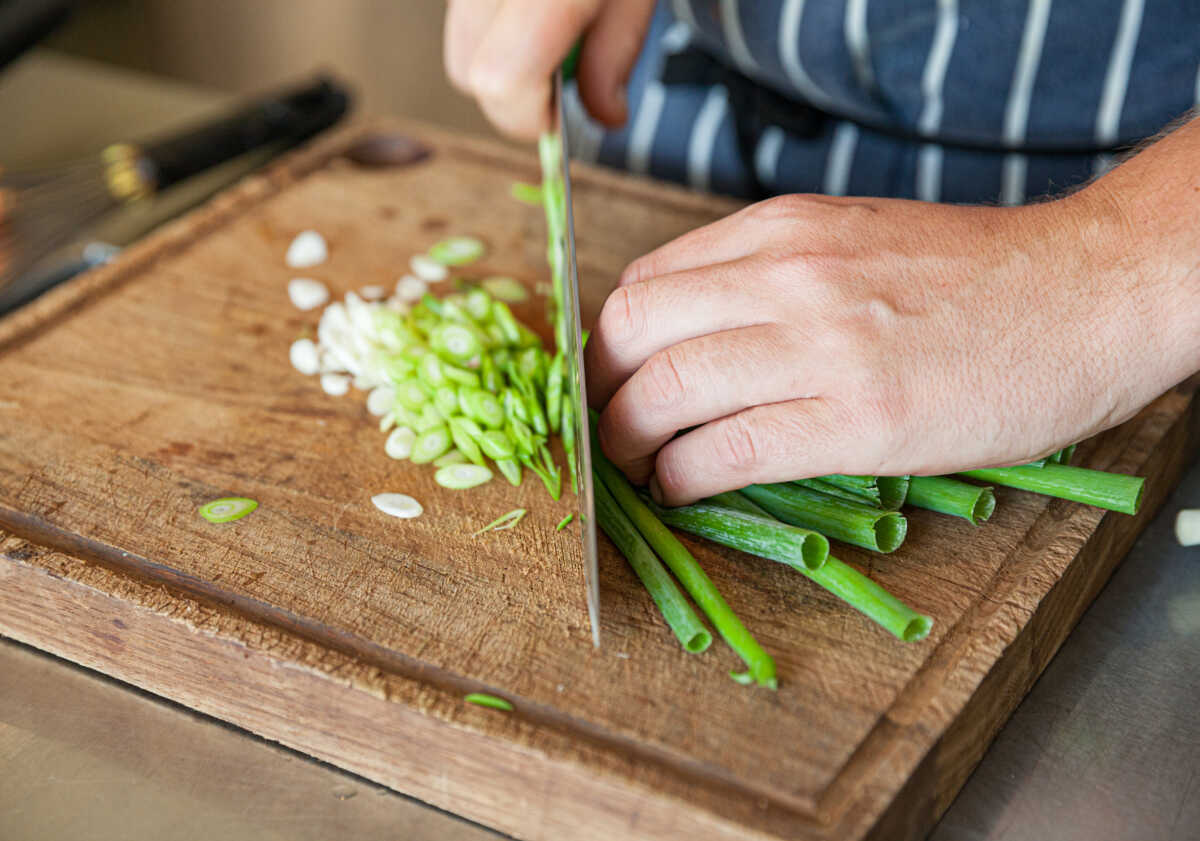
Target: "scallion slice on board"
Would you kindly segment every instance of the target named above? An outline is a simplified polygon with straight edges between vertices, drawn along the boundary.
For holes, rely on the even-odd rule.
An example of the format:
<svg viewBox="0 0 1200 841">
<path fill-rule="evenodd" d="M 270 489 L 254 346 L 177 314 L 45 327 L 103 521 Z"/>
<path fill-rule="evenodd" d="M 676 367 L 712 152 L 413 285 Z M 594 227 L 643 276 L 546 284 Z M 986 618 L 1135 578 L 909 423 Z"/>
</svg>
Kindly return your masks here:
<svg viewBox="0 0 1200 841">
<path fill-rule="evenodd" d="M 485 693 L 470 693 L 464 696 L 464 701 L 475 705 L 499 710 L 509 712 L 513 711 L 514 707 L 511 702 L 497 696 Z"/>
<path fill-rule="evenodd" d="M 507 530 L 515 527 L 527 514 L 527 509 L 522 508 L 518 508 L 507 512 L 471 534 L 472 538 L 488 532 L 493 531 Z"/>
<path fill-rule="evenodd" d="M 246 516 L 258 508 L 258 502 L 253 499 L 242 497 L 229 497 L 216 499 L 201 505 L 198 510 L 199 515 L 211 523 L 218 524 L 234 521 Z"/>
<path fill-rule="evenodd" d="M 646 588 L 661 614 L 685 650 L 690 653 L 703 653 L 711 644 L 711 636 L 668 572 L 602 482 L 597 481 L 595 487 L 595 500 L 597 523 L 626 559 Z"/>
<path fill-rule="evenodd" d="M 437 469 L 435 480 L 439 485 L 451 489 L 459 490 L 472 488 L 484 484 L 493 478 L 493 472 L 486 467 L 474 464 L 458 464 Z"/>
<path fill-rule="evenodd" d="M 460 266 L 473 262 L 483 256 L 485 249 L 484 243 L 475 237 L 465 236 L 452 236 L 439 241 L 428 250 L 428 256 L 445 266 Z"/>
<path fill-rule="evenodd" d="M 423 506 L 415 499 L 409 495 L 397 493 L 381 493 L 372 497 L 373 504 L 382 512 L 398 518 L 409 519 L 420 516 L 423 512 Z"/>
</svg>

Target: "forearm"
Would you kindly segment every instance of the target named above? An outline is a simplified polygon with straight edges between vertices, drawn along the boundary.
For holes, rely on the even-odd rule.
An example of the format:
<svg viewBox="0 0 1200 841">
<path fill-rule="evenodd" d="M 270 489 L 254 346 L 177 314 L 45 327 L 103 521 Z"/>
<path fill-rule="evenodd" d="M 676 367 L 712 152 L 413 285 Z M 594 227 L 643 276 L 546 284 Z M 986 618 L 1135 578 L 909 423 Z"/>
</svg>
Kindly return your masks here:
<svg viewBox="0 0 1200 841">
<path fill-rule="evenodd" d="M 1113 282 L 1127 284 L 1128 305 L 1121 308 L 1126 325 L 1153 355 L 1153 366 L 1135 373 L 1153 380 L 1153 386 L 1161 391 L 1200 369 L 1200 231 L 1195 224 L 1200 215 L 1200 119 L 1193 119 L 1122 164 L 1077 195 L 1092 216 L 1082 229 L 1084 237 L 1094 240 L 1096 254 L 1112 269 Z"/>
</svg>

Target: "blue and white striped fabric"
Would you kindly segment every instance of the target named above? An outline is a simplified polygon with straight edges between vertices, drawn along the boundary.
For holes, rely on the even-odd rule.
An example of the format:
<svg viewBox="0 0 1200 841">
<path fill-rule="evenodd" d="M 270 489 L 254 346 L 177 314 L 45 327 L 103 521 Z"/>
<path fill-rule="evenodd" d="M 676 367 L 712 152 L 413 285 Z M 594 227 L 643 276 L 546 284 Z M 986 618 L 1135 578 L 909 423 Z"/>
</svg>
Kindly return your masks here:
<svg viewBox="0 0 1200 841">
<path fill-rule="evenodd" d="M 621 131 L 607 132 L 588 122 L 576 96 L 569 101 L 574 152 L 583 158 L 733 196 L 796 192 L 903 197 L 933 201 L 1018 204 L 1077 185 L 1111 166 L 1114 151 L 1145 139 L 1195 106 L 1200 95 L 1200 0 L 741 0 L 672 0 L 656 10 L 647 41 L 629 84 L 630 122 Z M 794 104 L 797 110 L 816 109 L 821 116 L 805 134 L 771 123 L 753 130 L 752 146 L 747 150 L 743 119 L 725 83 L 662 83 L 670 57 L 698 51 Z"/>
</svg>

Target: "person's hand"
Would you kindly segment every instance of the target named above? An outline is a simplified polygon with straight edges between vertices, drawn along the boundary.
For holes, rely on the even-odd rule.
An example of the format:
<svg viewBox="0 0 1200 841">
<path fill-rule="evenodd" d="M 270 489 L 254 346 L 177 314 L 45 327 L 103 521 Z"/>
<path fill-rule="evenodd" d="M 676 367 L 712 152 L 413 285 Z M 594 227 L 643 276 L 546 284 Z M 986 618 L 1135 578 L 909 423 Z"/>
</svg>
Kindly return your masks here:
<svg viewBox="0 0 1200 841">
<path fill-rule="evenodd" d="M 674 241 L 629 265 L 604 307 L 586 348 L 591 403 L 604 408 L 599 429 L 603 451 L 637 483 L 648 482 L 658 500 L 673 506 L 756 482 L 783 481 L 837 472 L 881 475 L 926 474 L 1027 462 L 1124 420 L 1190 371 L 1167 319 L 1164 285 L 1177 263 L 1140 260 L 1128 251 L 1130 216 L 1100 183 L 1067 199 L 1021 208 L 958 207 L 897 200 L 786 196 L 762 202 Z M 1152 240 L 1140 254 L 1165 248 Z"/>
<path fill-rule="evenodd" d="M 522 139 L 533 139 L 550 125 L 551 76 L 583 32 L 587 32 L 577 72 L 580 95 L 587 110 L 599 121 L 615 128 L 626 121 L 625 83 L 639 53 L 654 6 L 654 0 L 449 0 L 444 35 L 444 54 L 448 76 L 457 88 L 475 97 L 490 121 L 506 134 Z"/>
</svg>

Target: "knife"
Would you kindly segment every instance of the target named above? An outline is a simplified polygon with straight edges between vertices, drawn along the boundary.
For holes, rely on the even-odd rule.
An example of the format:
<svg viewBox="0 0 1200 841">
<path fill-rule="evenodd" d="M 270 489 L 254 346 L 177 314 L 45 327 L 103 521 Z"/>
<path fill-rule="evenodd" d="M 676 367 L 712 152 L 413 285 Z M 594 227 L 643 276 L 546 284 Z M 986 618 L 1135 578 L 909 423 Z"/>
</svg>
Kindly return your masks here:
<svg viewBox="0 0 1200 841">
<path fill-rule="evenodd" d="M 545 198 L 548 226 L 551 237 L 550 250 L 557 308 L 555 330 L 556 342 L 564 357 L 564 406 L 571 405 L 570 430 L 564 421 L 564 445 L 568 435 L 573 435 L 573 447 L 565 446 L 578 499 L 584 579 L 593 646 L 600 648 L 598 562 L 597 556 L 589 425 L 587 417 L 586 387 L 582 367 L 582 340 L 579 287 L 571 197 L 569 160 L 565 129 L 565 109 L 563 97 L 564 76 L 569 78 L 574 68 L 577 49 L 554 74 L 552 101 L 553 129 L 542 136 L 538 145 L 544 185 L 554 185 L 555 180 L 561 179 L 563 206 L 557 205 L 554 197 Z"/>
</svg>

